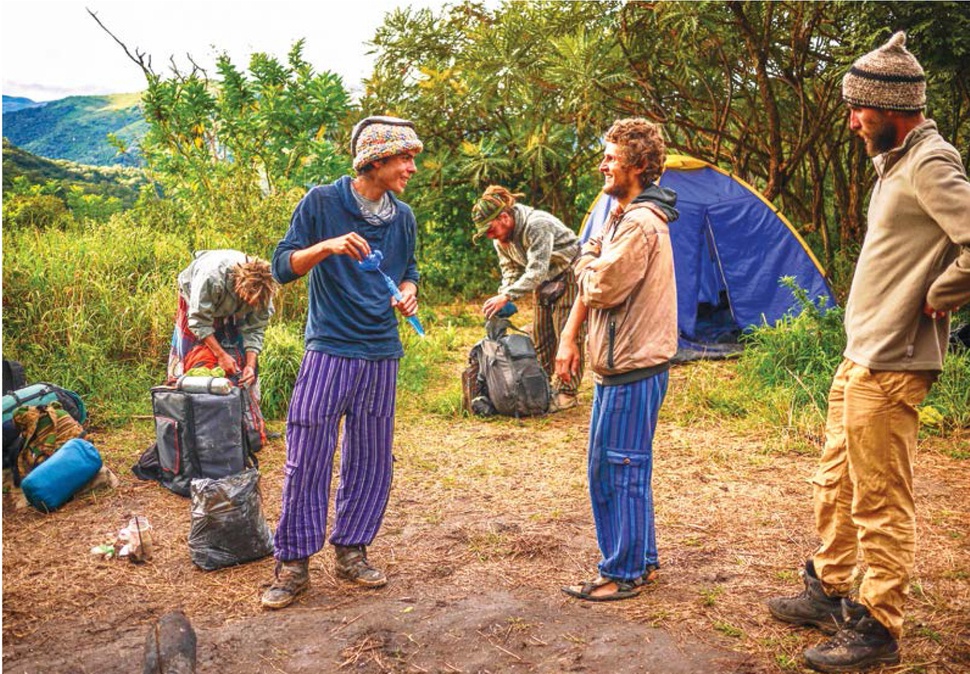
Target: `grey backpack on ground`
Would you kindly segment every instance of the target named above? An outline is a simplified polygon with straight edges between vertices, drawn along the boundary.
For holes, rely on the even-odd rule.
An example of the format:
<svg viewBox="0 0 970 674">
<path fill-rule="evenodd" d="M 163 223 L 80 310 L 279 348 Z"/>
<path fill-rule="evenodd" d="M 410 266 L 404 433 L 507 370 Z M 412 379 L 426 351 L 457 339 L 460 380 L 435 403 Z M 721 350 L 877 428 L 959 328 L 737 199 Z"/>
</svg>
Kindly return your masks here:
<svg viewBox="0 0 970 674">
<path fill-rule="evenodd" d="M 479 363 L 479 376 L 483 382 L 487 397 L 495 413 L 507 416 L 521 417 L 539 415 L 547 412 L 552 397 L 547 374 L 539 363 L 532 339 L 522 331 L 508 332 L 515 329 L 505 318 L 493 318 L 486 322 L 486 338 L 472 348 L 477 352 Z M 481 413 L 472 406 L 475 413 Z"/>
<path fill-rule="evenodd" d="M 206 393 L 194 393 L 164 386 L 151 388 L 153 409 L 156 431 L 156 441 L 145 451 L 132 469 L 136 476 L 144 480 L 158 480 L 161 485 L 182 496 L 190 496 L 190 481 L 199 478 L 216 479 L 237 474 L 249 467 L 259 466 L 246 428 L 243 399 L 247 392 L 232 386 L 226 394 Z"/>
</svg>

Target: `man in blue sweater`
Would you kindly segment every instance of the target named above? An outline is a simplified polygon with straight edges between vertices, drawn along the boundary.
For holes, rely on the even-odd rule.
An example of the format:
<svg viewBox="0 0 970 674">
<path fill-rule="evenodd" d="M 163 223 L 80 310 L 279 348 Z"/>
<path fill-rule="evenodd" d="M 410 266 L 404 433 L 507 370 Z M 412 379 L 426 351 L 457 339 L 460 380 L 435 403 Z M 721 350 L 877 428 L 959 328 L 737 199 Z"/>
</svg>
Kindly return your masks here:
<svg viewBox="0 0 970 674">
<path fill-rule="evenodd" d="M 384 573 L 370 564 L 365 550 L 377 534 L 386 509 L 392 477 L 392 446 L 398 361 L 403 355 L 394 308 L 406 317 L 416 314 L 418 273 L 415 260 L 416 222 L 412 210 L 397 198 L 417 169 L 413 158 L 424 148 L 411 122 L 391 117 L 368 117 L 354 128 L 350 145 L 356 177 L 345 176 L 330 185 L 313 187 L 296 207 L 288 232 L 278 245 L 272 260 L 273 276 L 281 283 L 290 283 L 309 273 L 309 308 L 305 333 L 306 349 L 288 411 L 282 511 L 274 542 L 277 563 L 273 583 L 261 597 L 264 608 L 286 607 L 309 586 L 308 558 L 324 546 L 333 459 L 341 418 L 344 422 L 339 486 L 335 501 L 336 515 L 330 542 L 335 546 L 337 575 L 364 586 L 377 587 L 387 583 Z M 383 252 L 382 270 L 398 284 L 403 300 L 391 299 L 381 275 L 357 264 L 375 249 Z"/>
</svg>

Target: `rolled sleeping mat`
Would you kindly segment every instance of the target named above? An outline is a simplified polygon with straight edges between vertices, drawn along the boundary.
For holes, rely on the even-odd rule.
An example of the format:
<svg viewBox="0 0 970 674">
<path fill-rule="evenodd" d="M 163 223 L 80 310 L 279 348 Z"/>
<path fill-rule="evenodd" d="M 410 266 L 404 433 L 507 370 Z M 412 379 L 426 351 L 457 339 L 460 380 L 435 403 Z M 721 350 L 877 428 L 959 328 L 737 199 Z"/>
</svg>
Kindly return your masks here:
<svg viewBox="0 0 970 674">
<path fill-rule="evenodd" d="M 187 393 L 205 393 L 219 395 L 228 395 L 233 387 L 232 383 L 228 378 L 222 377 L 188 376 L 182 376 L 177 381 L 176 388 Z"/>
<path fill-rule="evenodd" d="M 26 499 L 31 505 L 39 510 L 47 512 L 55 510 L 68 501 L 72 496 L 97 475 L 104 463 L 97 449 L 88 441 L 82 438 L 75 438 L 66 442 L 48 458 L 31 471 L 21 482 L 21 488 Z"/>
</svg>

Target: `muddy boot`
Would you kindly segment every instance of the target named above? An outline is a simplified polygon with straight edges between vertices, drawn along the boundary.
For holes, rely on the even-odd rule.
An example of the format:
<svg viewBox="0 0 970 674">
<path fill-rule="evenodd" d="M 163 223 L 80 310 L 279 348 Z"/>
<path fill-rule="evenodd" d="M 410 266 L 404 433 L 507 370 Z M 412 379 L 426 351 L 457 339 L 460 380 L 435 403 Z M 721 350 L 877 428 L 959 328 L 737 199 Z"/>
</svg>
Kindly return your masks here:
<svg viewBox="0 0 970 674">
<path fill-rule="evenodd" d="M 898 642 L 890 633 L 887 628 L 877 621 L 864 606 L 845 598 L 843 602 L 844 627 L 833 637 L 819 646 L 808 649 L 804 652 L 805 661 L 811 668 L 824 672 L 851 672 L 865 670 L 875 666 L 897 664 L 900 659 Z"/>
<path fill-rule="evenodd" d="M 285 607 L 292 603 L 298 595 L 305 591 L 309 586 L 310 582 L 308 570 L 308 558 L 304 558 L 287 562 L 277 562 L 274 581 L 270 587 L 264 592 L 261 598 L 262 607 L 273 609 L 277 609 Z"/>
<path fill-rule="evenodd" d="M 562 411 L 576 407 L 578 403 L 577 395 L 563 392 L 559 392 L 553 396 L 549 403 L 548 412 L 551 413 Z"/>
<path fill-rule="evenodd" d="M 798 625 L 805 625 L 815 627 L 827 634 L 835 634 L 840 629 L 842 621 L 842 612 L 841 597 L 830 597 L 826 595 L 816 574 L 812 560 L 808 560 L 802 572 L 804 589 L 799 595 L 792 597 L 780 597 L 771 599 L 767 603 L 771 615 L 781 621 Z"/>
<path fill-rule="evenodd" d="M 366 556 L 366 547 L 362 545 L 348 546 L 335 545 L 336 559 L 336 571 L 338 576 L 364 586 L 373 587 L 379 587 L 387 584 L 387 579 L 384 573 L 378 569 L 370 565 Z"/>
</svg>

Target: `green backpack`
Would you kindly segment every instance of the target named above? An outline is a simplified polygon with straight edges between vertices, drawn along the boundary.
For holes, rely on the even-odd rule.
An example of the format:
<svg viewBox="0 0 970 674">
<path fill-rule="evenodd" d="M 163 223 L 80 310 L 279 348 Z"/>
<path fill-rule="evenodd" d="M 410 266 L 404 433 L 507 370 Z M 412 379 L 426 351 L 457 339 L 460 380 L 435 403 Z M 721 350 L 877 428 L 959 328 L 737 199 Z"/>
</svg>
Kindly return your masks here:
<svg viewBox="0 0 970 674">
<path fill-rule="evenodd" d="M 76 437 L 83 437 L 85 431 L 69 412 L 63 409 L 58 401 L 53 401 L 46 405 L 26 406 L 18 408 L 13 414 L 13 421 L 21 432 L 24 442 L 13 464 L 14 485 L 19 486 L 21 479 L 28 474 L 38 465 L 48 458 L 67 441 Z"/>
</svg>

